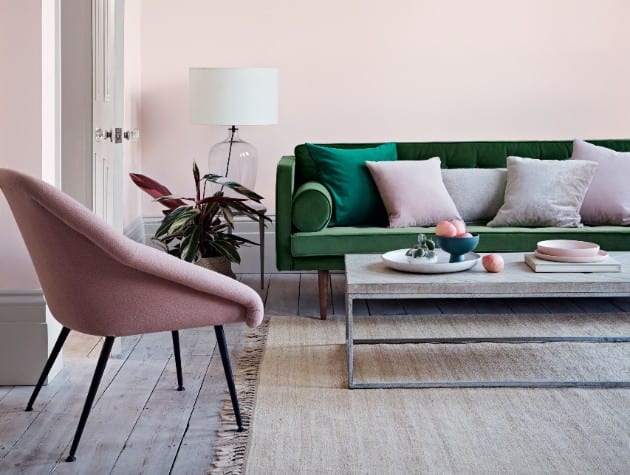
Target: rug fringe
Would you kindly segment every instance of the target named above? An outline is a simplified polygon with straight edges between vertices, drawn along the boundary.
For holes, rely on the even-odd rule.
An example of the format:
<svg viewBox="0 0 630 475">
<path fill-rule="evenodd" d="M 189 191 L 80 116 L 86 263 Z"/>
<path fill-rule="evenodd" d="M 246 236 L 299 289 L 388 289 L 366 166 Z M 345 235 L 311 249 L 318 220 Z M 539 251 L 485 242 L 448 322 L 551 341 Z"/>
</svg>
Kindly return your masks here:
<svg viewBox="0 0 630 475">
<path fill-rule="evenodd" d="M 256 399 L 256 394 L 260 365 L 265 347 L 270 319 L 266 319 L 262 324 L 247 335 L 243 351 L 238 361 L 238 367 L 235 373 L 235 380 L 245 432 L 238 432 L 233 408 L 229 397 L 225 400 L 220 415 L 222 425 L 217 431 L 217 438 L 212 466 L 209 475 L 236 475 L 241 474 L 243 470 L 251 426 L 251 421 Z"/>
</svg>

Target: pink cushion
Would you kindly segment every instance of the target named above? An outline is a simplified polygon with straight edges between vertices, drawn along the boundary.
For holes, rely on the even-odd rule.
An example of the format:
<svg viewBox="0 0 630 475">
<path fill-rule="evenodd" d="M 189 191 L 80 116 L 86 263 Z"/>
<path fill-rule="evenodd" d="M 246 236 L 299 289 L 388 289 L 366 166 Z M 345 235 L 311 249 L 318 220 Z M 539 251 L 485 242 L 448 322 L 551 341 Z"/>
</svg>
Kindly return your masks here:
<svg viewBox="0 0 630 475">
<path fill-rule="evenodd" d="M 630 225 L 630 187 L 628 183 L 630 179 L 630 152 L 618 152 L 608 148 L 594 145 L 576 138 L 573 143 L 572 159 L 594 161 L 598 163 L 592 182 L 586 194 L 580 212 L 583 223 L 591 225 Z"/>
<path fill-rule="evenodd" d="M 440 167 L 440 160 L 437 156 L 427 160 L 409 161 L 375 162 L 366 161 L 366 164 L 376 184 L 389 216 L 389 226 L 393 228 L 413 226 L 435 226 L 440 220 L 455 219 L 461 219 L 453 201 L 449 195 L 443 182 Z"/>
</svg>

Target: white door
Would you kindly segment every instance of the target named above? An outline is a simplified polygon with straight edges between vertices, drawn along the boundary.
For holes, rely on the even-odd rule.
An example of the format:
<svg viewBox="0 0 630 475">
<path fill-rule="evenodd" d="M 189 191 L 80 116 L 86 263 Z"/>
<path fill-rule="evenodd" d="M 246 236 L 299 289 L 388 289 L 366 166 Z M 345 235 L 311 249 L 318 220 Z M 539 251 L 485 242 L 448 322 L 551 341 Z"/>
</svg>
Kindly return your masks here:
<svg viewBox="0 0 630 475">
<path fill-rule="evenodd" d="M 123 111 L 123 88 L 124 0 L 92 0 L 92 49 L 93 67 L 92 71 L 93 93 L 93 122 L 94 137 L 92 154 L 93 186 L 93 208 L 95 213 L 116 229 L 122 231 L 123 221 L 122 185 L 123 175 L 123 147 L 122 143 Z"/>
</svg>

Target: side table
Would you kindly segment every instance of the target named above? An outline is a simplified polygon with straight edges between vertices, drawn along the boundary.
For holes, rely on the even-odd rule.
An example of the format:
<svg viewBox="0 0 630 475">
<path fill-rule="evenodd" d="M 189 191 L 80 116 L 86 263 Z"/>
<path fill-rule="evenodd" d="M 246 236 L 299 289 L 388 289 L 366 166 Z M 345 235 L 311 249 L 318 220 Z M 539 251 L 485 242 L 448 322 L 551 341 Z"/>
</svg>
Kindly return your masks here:
<svg viewBox="0 0 630 475">
<path fill-rule="evenodd" d="M 264 220 L 267 209 L 263 204 L 251 201 L 247 201 L 247 205 L 254 209 L 257 215 L 258 222 L 259 228 L 259 245 L 260 267 L 260 279 L 261 289 L 264 289 L 265 286 L 264 281 L 264 273 L 265 251 L 265 224 Z"/>
</svg>

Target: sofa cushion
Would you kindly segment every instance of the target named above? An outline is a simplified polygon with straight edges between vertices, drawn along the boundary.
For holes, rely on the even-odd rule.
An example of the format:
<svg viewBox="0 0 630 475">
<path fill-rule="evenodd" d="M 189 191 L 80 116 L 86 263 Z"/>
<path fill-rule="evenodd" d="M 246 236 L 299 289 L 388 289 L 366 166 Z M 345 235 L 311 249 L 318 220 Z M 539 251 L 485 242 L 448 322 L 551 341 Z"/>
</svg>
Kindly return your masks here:
<svg viewBox="0 0 630 475">
<path fill-rule="evenodd" d="M 292 222 L 295 228 L 301 231 L 317 231 L 326 227 L 331 219 L 332 213 L 332 198 L 325 186 L 318 182 L 311 181 L 300 186 L 294 195 L 292 206 Z"/>
<path fill-rule="evenodd" d="M 441 158 L 443 168 L 499 168 L 506 167 L 506 156 L 518 156 L 549 160 L 557 160 L 568 159 L 572 152 L 572 141 L 539 141 L 504 141 L 444 142 L 396 142 L 398 160 L 420 160 L 437 156 Z M 298 144 L 294 150 L 296 163 L 295 182 L 296 187 L 307 181 L 318 179 L 318 172 L 306 144 Z M 620 139 L 616 140 L 590 140 L 591 143 L 620 151 L 630 151 L 630 140 Z M 378 146 L 380 143 L 337 143 L 324 145 L 341 149 L 354 149 Z"/>
<path fill-rule="evenodd" d="M 576 139 L 573 144 L 573 153 L 571 158 L 575 160 L 588 160 L 597 162 L 598 166 L 581 208 L 580 214 L 584 223 L 596 225 L 605 224 L 630 225 L 630 187 L 628 183 L 630 179 L 630 152 L 617 152 L 611 149 L 591 144 L 582 140 Z"/>
<path fill-rule="evenodd" d="M 429 227 L 389 228 L 375 227 L 328 227 L 318 232 L 306 233 L 294 233 L 291 238 L 291 253 L 295 257 L 342 256 L 349 253 L 379 253 L 411 246 L 417 242 L 417 234 L 422 233 L 433 236 L 435 228 Z M 530 252 L 535 250 L 537 241 L 552 239 L 576 239 L 600 244 L 601 248 L 608 251 L 627 250 L 630 237 L 630 227 L 606 226 L 570 228 L 546 227 L 542 228 L 518 227 L 499 227 L 491 228 L 479 225 L 468 225 L 467 231 L 480 234 L 480 240 L 475 252 Z"/>
<path fill-rule="evenodd" d="M 375 147 L 349 150 L 306 144 L 312 158 L 317 166 L 320 181 L 324 184 L 329 191 L 333 199 L 333 216 L 329 225 L 340 226 L 364 225 L 371 224 L 377 225 L 386 223 L 386 212 L 373 180 L 365 165 L 365 161 L 393 161 L 397 160 L 396 146 L 393 142 Z"/>
<path fill-rule="evenodd" d="M 503 203 L 505 191 L 507 173 L 505 168 L 488 169 L 466 168 L 458 169 L 442 169 L 442 176 L 443 182 L 461 217 L 467 223 L 486 223 L 495 216 Z"/>
<path fill-rule="evenodd" d="M 458 212 L 442 181 L 439 157 L 434 157 L 423 161 L 366 162 L 367 167 L 375 182 L 388 214 L 389 226 L 393 228 L 416 226 L 432 226 L 442 220 L 455 219 L 460 219 Z"/>
<path fill-rule="evenodd" d="M 534 226 L 579 227 L 581 223 L 579 211 L 597 166 L 597 162 L 576 160 L 548 161 L 510 156 L 507 160 L 507 178 L 504 202 L 494 219 L 487 224 L 491 227 L 502 226 Z"/>
</svg>

